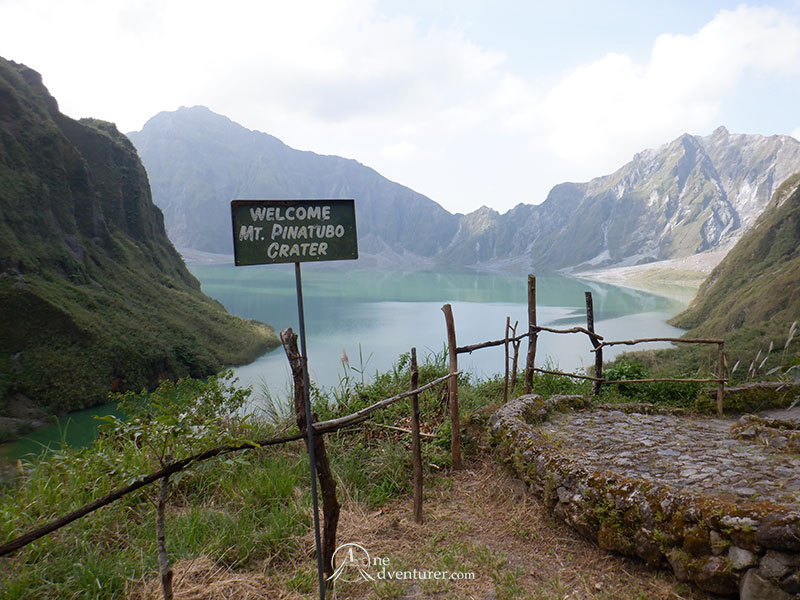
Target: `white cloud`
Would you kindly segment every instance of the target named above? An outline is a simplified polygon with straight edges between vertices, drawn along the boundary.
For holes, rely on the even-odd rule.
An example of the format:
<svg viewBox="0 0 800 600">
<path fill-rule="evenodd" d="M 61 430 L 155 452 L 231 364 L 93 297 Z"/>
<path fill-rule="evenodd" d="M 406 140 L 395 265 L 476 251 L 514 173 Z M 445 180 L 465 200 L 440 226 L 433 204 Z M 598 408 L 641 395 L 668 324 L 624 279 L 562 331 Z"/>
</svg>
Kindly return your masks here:
<svg viewBox="0 0 800 600">
<path fill-rule="evenodd" d="M 431 27 L 410 16 L 389 18 L 379 13 L 373 0 L 217 1 L 205 0 L 87 0 L 59 1 L 1 0 L 0 40 L 14 52 L 5 56 L 39 70 L 64 111 L 74 117 L 92 116 L 117 122 L 123 131 L 138 129 L 155 113 L 201 103 L 252 129 L 269 132 L 294 147 L 355 158 L 394 180 L 427 194 L 453 210 L 470 210 L 484 203 L 504 210 L 520 202 L 538 202 L 559 181 L 587 179 L 616 169 L 640 149 L 663 144 L 683 132 L 703 133 L 720 124 L 731 95 L 754 74 L 769 73 L 800 78 L 800 26 L 776 9 L 744 7 L 722 12 L 693 35 L 664 34 L 654 40 L 650 55 L 644 60 L 619 52 L 599 54 L 595 60 L 571 69 L 545 86 L 512 71 L 503 54 L 471 40 L 465 29 Z M 554 63 L 559 60 L 557 47 L 552 49 Z"/>
<path fill-rule="evenodd" d="M 620 165 L 639 149 L 668 141 L 683 132 L 701 133 L 717 125 L 727 96 L 749 71 L 774 72 L 796 77 L 800 74 L 800 28 L 775 9 L 742 6 L 734 11 L 723 11 L 694 35 L 662 35 L 655 41 L 649 61 L 638 65 L 630 56 L 610 54 L 591 64 L 578 68 L 549 90 L 544 100 L 535 110 L 548 127 L 550 148 L 565 160 L 612 167 Z"/>
</svg>

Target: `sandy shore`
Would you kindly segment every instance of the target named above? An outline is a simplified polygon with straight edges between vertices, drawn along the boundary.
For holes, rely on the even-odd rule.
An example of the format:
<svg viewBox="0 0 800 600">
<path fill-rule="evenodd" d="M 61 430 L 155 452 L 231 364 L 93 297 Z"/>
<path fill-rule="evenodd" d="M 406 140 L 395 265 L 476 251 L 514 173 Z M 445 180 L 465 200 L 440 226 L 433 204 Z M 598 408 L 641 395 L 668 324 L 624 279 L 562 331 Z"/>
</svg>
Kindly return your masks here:
<svg viewBox="0 0 800 600">
<path fill-rule="evenodd" d="M 609 283 L 614 283 L 636 289 L 640 289 L 679 298 L 688 302 L 696 293 L 702 283 L 714 268 L 718 265 L 728 252 L 727 248 L 697 254 L 682 258 L 666 260 L 639 265 L 587 271 L 574 274 L 579 277 Z"/>
</svg>

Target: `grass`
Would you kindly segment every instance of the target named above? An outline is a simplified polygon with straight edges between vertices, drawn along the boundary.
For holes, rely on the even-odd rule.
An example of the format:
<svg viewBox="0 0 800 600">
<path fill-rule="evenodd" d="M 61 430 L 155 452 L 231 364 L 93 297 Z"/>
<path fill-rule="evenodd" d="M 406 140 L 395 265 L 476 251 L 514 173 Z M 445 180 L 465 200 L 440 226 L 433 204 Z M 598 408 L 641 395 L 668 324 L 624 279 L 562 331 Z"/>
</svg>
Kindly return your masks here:
<svg viewBox="0 0 800 600">
<path fill-rule="evenodd" d="M 478 580 L 417 582 L 421 591 L 454 598 L 487 597 L 490 591 L 498 598 L 560 598 L 561 590 L 573 590 L 583 579 L 603 576 L 583 573 L 584 564 L 566 574 L 553 568 L 569 552 L 571 561 L 586 561 L 570 549 L 576 539 L 573 533 L 557 545 L 557 562 L 543 554 L 554 542 L 553 525 L 540 506 L 515 496 L 499 471 L 481 458 L 481 439 L 491 409 L 501 403 L 502 380 L 473 381 L 463 376 L 460 387 L 465 460 L 470 471 L 452 472 L 449 468 L 449 426 L 445 387 L 431 389 L 420 397 L 423 428 L 435 436 L 424 441 L 426 527 L 419 528 L 408 521 L 411 468 L 409 435 L 367 423 L 327 435 L 326 442 L 343 508 L 338 541 L 362 541 L 397 567 L 479 573 Z M 316 593 L 315 563 L 308 550 L 313 547 L 306 453 L 302 441 L 197 464 L 183 475 L 173 477 L 166 521 L 167 547 L 181 590 L 195 589 L 199 597 L 259 597 L 298 598 Z M 128 496 L 0 560 L 0 598 L 140 598 L 156 596 L 155 485 Z M 7 540 L 91 500 L 153 468 L 154 456 L 144 447 L 105 434 L 84 451 L 65 448 L 42 459 L 23 463 L 24 475 L 0 493 L 0 539 Z M 366 386 L 358 378 L 338 391 L 341 407 L 317 392 L 313 403 L 321 419 L 335 417 L 408 389 L 405 356 L 394 368 Z M 588 384 L 547 374 L 534 377 L 535 393 L 585 393 Z M 396 598 L 408 592 L 409 582 L 383 581 L 364 591 L 366 598 Z M 409 404 L 405 400 L 375 414 L 376 423 L 406 426 Z M 256 422 L 247 436 L 259 440 L 293 428 L 286 418 L 277 422 Z M 434 353 L 420 364 L 421 385 L 445 373 L 444 358 Z M 607 581 L 612 579 L 613 565 L 604 567 Z"/>
<path fill-rule="evenodd" d="M 167 519 L 167 547 L 173 561 L 202 557 L 226 569 L 243 570 L 258 564 L 284 564 L 302 554 L 311 521 L 307 458 L 301 441 L 282 447 L 252 451 L 195 465 L 189 471 L 174 476 Z M 0 539 L 7 540 L 99 497 L 139 475 L 155 470 L 167 447 L 182 456 L 197 442 L 168 438 L 162 447 L 156 438 L 170 423 L 212 447 L 212 440 L 193 431 L 198 424 L 224 438 L 228 433 L 218 429 L 223 422 L 201 412 L 186 421 L 187 410 L 196 411 L 184 398 L 186 390 L 207 389 L 211 384 L 178 383 L 161 386 L 150 409 L 143 404 L 130 420 L 102 433 L 91 447 L 80 450 L 68 448 L 22 463 L 23 474 L 3 488 L 0 498 Z M 25 547 L 9 559 L 0 559 L 0 598 L 32 597 L 111 598 L 122 596 L 130 580 L 140 578 L 156 569 L 154 486 L 142 489 Z M 379 507 L 408 490 L 410 454 L 404 434 L 368 425 L 328 436 L 327 440 L 342 499 L 371 507 Z M 350 411 L 354 406 L 407 387 L 399 367 L 372 386 L 358 385 L 347 405 L 334 409 L 328 399 L 317 394 L 314 407 L 330 417 Z M 439 389 L 422 398 L 428 428 L 440 427 L 445 413 L 439 403 Z M 291 428 L 289 423 L 254 422 L 246 433 L 249 439 L 264 439 Z M 446 466 L 445 453 L 435 442 L 426 446 L 426 463 Z M 422 379 L 438 377 L 442 366 L 425 362 L 421 367 Z M 409 409 L 397 406 L 382 419 L 391 422 Z M 132 408 L 141 402 L 141 398 L 130 394 L 125 399 Z M 203 401 L 225 402 L 222 398 L 206 393 Z M 302 589 L 307 578 L 299 575 L 292 584 Z M 240 428 L 235 422 L 229 422 L 235 436 Z"/>
</svg>

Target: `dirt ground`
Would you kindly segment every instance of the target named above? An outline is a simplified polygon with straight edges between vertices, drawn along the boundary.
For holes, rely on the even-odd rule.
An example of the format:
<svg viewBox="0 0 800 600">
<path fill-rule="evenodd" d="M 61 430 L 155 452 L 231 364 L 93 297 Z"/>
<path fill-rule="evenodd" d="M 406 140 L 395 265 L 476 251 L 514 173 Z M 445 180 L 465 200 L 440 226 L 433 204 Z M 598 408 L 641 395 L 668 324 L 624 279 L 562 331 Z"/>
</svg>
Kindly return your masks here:
<svg viewBox="0 0 800 600">
<path fill-rule="evenodd" d="M 679 581 L 667 570 L 652 570 L 630 559 L 603 551 L 545 513 L 539 500 L 527 494 L 521 482 L 512 480 L 491 458 L 477 458 L 462 471 L 437 474 L 425 481 L 424 524 L 413 523 L 411 498 L 402 498 L 376 512 L 344 501 L 337 541 L 343 548 L 336 556 L 336 564 L 343 568 L 325 598 L 338 599 L 433 599 L 642 600 L 680 599 L 705 600 L 715 598 Z M 186 561 L 176 564 L 175 597 L 184 600 L 227 599 L 248 600 L 259 598 L 282 600 L 318 597 L 314 560 L 311 556 L 296 565 L 267 560 L 257 572 L 235 573 L 219 568 L 207 560 Z M 130 598 L 160 598 L 156 577 L 132 587 Z M 313 549 L 313 537 L 307 536 L 307 546 Z"/>
</svg>

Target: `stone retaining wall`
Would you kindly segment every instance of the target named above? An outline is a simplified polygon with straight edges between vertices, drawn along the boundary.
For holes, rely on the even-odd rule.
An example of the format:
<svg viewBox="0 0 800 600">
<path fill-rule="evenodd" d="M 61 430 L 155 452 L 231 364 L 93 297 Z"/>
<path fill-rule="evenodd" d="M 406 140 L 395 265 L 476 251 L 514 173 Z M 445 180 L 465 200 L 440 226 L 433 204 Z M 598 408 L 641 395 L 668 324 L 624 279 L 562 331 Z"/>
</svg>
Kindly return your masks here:
<svg viewBox="0 0 800 600">
<path fill-rule="evenodd" d="M 649 480 L 626 477 L 607 471 L 589 470 L 562 449 L 563 440 L 556 439 L 536 425 L 546 421 L 552 412 L 584 409 L 591 405 L 586 398 L 574 396 L 556 396 L 546 400 L 534 395 L 526 395 L 507 404 L 491 417 L 490 438 L 500 457 L 535 493 L 540 494 L 553 514 L 604 548 L 643 559 L 650 566 L 669 565 L 679 580 L 692 582 L 702 589 L 716 594 L 739 597 L 744 600 L 789 600 L 800 597 L 800 513 L 796 507 L 769 502 L 732 502 L 713 496 L 692 493 Z"/>
</svg>

